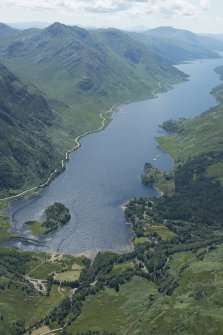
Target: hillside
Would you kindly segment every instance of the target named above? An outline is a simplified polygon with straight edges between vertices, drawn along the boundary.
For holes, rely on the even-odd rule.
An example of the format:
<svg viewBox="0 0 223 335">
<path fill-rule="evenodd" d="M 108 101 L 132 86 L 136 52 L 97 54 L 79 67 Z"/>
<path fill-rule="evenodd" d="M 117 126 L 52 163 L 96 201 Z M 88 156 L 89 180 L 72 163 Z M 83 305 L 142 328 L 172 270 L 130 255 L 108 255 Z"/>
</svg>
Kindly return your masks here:
<svg viewBox="0 0 223 335">
<path fill-rule="evenodd" d="M 97 31 L 90 31 L 77 27 L 71 27 L 58 23 L 54 24 L 36 34 L 17 39 L 11 43 L 6 44 L 0 53 L 3 62 L 19 76 L 29 83 L 33 83 L 51 99 L 60 100 L 70 105 L 86 105 L 93 101 L 93 111 L 96 104 L 106 101 L 123 101 L 131 97 L 131 99 L 149 96 L 153 88 L 157 86 L 157 81 L 162 81 L 165 88 L 170 83 L 181 79 L 182 75 L 166 61 L 146 48 L 141 43 L 137 43 L 123 32 L 117 30 Z"/>
<path fill-rule="evenodd" d="M 22 188 L 32 183 L 40 183 L 47 178 L 50 169 L 56 166 L 56 162 L 58 162 L 60 155 L 57 149 L 48 135 L 46 129 L 52 126 L 55 117 L 48 103 L 45 99 L 35 88 L 26 86 L 3 65 L 0 63 L 0 89 L 1 93 L 0 100 L 0 126 L 1 130 L 0 139 L 0 149 L 1 153 L 0 164 L 0 190 L 1 194 L 7 194 L 14 190 Z"/>
<path fill-rule="evenodd" d="M 0 59 L 19 80 L 29 87 L 35 87 L 36 92 L 44 97 L 45 104 L 55 112 L 49 126 L 45 122 L 42 136 L 45 140 L 47 134 L 47 143 L 44 149 L 39 151 L 41 145 L 36 147 L 37 156 L 34 158 L 33 150 L 26 150 L 26 158 L 29 162 L 23 178 L 17 178 L 19 182 L 15 185 L 17 189 L 22 189 L 26 186 L 36 186 L 42 178 L 51 173 L 59 159 L 52 159 L 60 149 L 60 159 L 62 153 L 74 146 L 75 137 L 89 130 L 100 127 L 100 120 L 99 115 L 102 109 L 108 109 L 115 103 L 130 100 L 148 98 L 153 96 L 153 90 L 158 88 L 160 81 L 163 90 L 167 89 L 174 83 L 184 80 L 186 76 L 172 66 L 170 62 L 157 55 L 142 44 L 136 42 L 123 32 L 113 29 L 88 31 L 82 28 L 67 26 L 59 23 L 55 23 L 44 29 L 30 29 L 22 31 L 8 27 L 4 25 L 0 26 Z M 15 162 L 11 163 L 11 151 L 6 149 L 4 156 L 16 175 L 20 168 Z M 17 130 L 18 124 L 14 123 L 13 127 L 6 129 L 11 138 L 16 131 L 20 142 L 25 135 Z M 31 162 L 37 160 L 40 165 L 39 155 L 45 160 L 43 171 L 38 172 L 39 167 L 35 168 Z M 29 113 L 28 105 L 24 99 L 24 107 L 21 99 L 18 103 L 19 108 Z M 13 90 L 5 93 L 5 99 L 10 101 Z M 2 140 L 3 147 L 7 147 L 5 136 Z M 28 135 L 34 128 L 29 127 L 30 131 L 23 132 Z M 33 108 L 33 115 L 39 112 Z M 8 185 L 6 189 L 13 185 Z"/>
<path fill-rule="evenodd" d="M 179 63 L 186 60 L 190 60 L 198 58 L 206 58 L 219 57 L 215 51 L 216 50 L 223 50 L 223 44 L 222 42 L 210 37 L 198 35 L 186 30 L 178 29 L 171 27 L 161 27 L 149 30 L 138 34 L 131 33 L 136 39 L 140 41 L 153 50 L 157 53 L 166 58 L 174 63 Z"/>
<path fill-rule="evenodd" d="M 161 126 L 171 134 L 167 137 L 159 137 L 158 140 L 161 147 L 168 151 L 174 159 L 176 166 L 185 162 L 192 156 L 196 156 L 201 155 L 207 152 L 211 152 L 215 153 L 222 152 L 223 148 L 222 149 L 223 117 L 223 94 L 222 85 L 214 88 L 212 92 L 221 103 L 216 107 L 213 108 L 199 116 L 193 119 L 185 119 L 177 121 L 171 120 L 166 122 Z M 219 67 L 216 71 L 221 74 L 223 73 L 223 67 Z"/>
</svg>

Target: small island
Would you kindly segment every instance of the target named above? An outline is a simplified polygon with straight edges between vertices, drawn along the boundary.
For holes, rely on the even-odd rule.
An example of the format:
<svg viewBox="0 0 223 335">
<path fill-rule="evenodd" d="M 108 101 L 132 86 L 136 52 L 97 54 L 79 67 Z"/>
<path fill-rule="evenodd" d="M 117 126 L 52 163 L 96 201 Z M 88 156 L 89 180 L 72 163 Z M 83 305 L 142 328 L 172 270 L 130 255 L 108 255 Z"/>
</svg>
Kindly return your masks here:
<svg viewBox="0 0 223 335">
<path fill-rule="evenodd" d="M 29 226 L 29 228 L 32 232 L 32 233 L 36 235 L 47 234 L 58 229 L 60 225 L 64 225 L 65 224 L 70 220 L 71 216 L 68 208 L 65 207 L 62 203 L 56 202 L 53 204 L 46 208 L 45 212 L 46 220 L 42 223 L 38 221 L 27 221 L 25 224 Z"/>
</svg>

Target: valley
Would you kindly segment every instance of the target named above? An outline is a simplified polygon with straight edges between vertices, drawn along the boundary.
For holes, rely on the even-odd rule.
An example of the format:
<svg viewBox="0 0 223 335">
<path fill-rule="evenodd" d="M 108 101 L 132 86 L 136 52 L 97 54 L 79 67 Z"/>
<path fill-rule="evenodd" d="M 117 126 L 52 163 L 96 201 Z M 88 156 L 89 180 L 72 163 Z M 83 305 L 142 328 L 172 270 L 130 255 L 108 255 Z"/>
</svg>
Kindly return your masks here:
<svg viewBox="0 0 223 335">
<path fill-rule="evenodd" d="M 109 110 L 112 105 L 130 100 L 149 98 L 153 96 L 152 91 L 157 88 L 157 82 L 162 80 L 162 91 L 168 88 L 173 84 L 185 79 L 185 75 L 174 68 L 171 63 L 163 57 L 157 55 L 152 51 L 123 32 L 118 30 L 106 30 L 90 31 L 77 27 L 70 27 L 59 23 L 55 23 L 47 28 L 40 30 L 34 30 L 22 32 L 18 30 L 3 26 L 0 30 L 0 44 L 1 48 L 0 59 L 8 69 L 26 85 L 44 97 L 51 109 L 51 119 L 45 127 L 43 133 L 43 128 L 37 129 L 41 132 L 35 140 L 34 144 L 38 146 L 41 137 L 53 147 L 51 156 L 55 150 L 58 152 L 57 159 L 48 158 L 49 162 L 44 161 L 40 171 L 35 171 L 31 161 L 28 161 L 29 171 L 29 176 L 33 174 L 34 178 L 27 178 L 25 183 L 20 177 L 20 185 L 14 187 L 19 193 L 29 187 L 38 186 L 46 181 L 46 170 L 48 175 L 56 169 L 67 151 L 73 147 L 77 136 L 94 129 L 99 128 L 101 124 L 100 113 L 104 110 Z M 6 194 L 13 195 L 13 191 L 10 192 L 10 185 L 2 185 L 2 199 Z M 19 170 L 21 164 L 15 160 Z M 26 151 L 29 147 L 29 143 L 26 143 Z M 117 47 L 121 42 L 122 48 Z"/>
<path fill-rule="evenodd" d="M 0 220 L 0 333 L 4 335 L 44 335 L 52 333 L 65 335 L 164 334 L 194 335 L 222 333 L 222 248 L 223 244 L 222 223 L 223 176 L 222 131 L 222 60 L 214 50 L 221 50 L 221 43 L 208 37 L 202 37 L 183 30 L 163 27 L 140 34 L 123 32 L 117 29 L 87 29 L 55 23 L 46 28 L 20 31 L 0 24 L 0 124 L 1 128 L 0 189 L 1 198 L 13 197 L 31 188 L 30 196 L 14 201 L 0 200 L 1 215 Z M 44 183 L 56 168 L 58 175 L 38 194 L 36 187 Z M 65 153 L 79 143 L 82 148 L 69 154 L 69 160 L 65 163 Z M 107 112 L 115 104 L 117 108 L 111 115 Z M 48 227 L 47 235 L 40 229 Z M 82 137 L 88 131 L 88 136 Z"/>
<path fill-rule="evenodd" d="M 155 189 L 146 187 L 140 182 L 144 164 L 147 160 L 162 171 L 168 171 L 172 169 L 172 158 L 158 149 L 155 137 L 159 136 L 161 130 L 160 126 L 166 119 L 198 115 L 209 107 L 215 106 L 217 102 L 215 98 L 209 94 L 212 88 L 220 83 L 219 76 L 212 70 L 223 62 L 219 59 L 196 61 L 190 64 L 179 65 L 181 70 L 190 75 L 190 81 L 176 85 L 174 89 L 164 94 L 159 94 L 157 98 L 120 106 L 120 111 L 112 115 L 112 120 L 105 130 L 99 133 L 91 134 L 81 139 L 82 147 L 71 155 L 65 171 L 52 181 L 50 185 L 41 192 L 40 196 L 16 201 L 7 209 L 6 213 L 10 218 L 14 231 L 23 235 L 22 240 L 16 239 L 11 240 L 8 244 L 22 247 L 29 250 L 33 250 L 33 244 L 37 250 L 54 252 L 75 253 L 89 252 L 95 256 L 99 250 L 111 250 L 119 252 L 131 250 L 131 231 L 125 220 L 121 206 L 132 198 L 159 194 Z M 42 221 L 45 209 L 55 202 L 61 202 L 70 210 L 71 218 L 68 224 L 57 231 L 46 237 L 42 236 L 36 239 L 27 232 L 27 227 L 24 223 L 31 220 Z M 199 90 L 195 90 L 207 75 L 211 79 Z M 161 155 L 157 161 L 153 160 L 157 155 Z M 116 163 L 114 167 L 114 158 Z"/>
</svg>

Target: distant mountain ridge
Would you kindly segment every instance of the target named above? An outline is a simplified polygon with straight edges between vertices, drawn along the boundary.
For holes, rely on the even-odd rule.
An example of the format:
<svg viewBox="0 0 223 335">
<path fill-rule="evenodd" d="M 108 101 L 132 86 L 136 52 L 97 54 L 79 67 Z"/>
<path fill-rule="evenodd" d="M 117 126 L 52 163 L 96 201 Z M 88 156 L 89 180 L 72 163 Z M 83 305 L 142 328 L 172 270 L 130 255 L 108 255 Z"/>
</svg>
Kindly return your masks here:
<svg viewBox="0 0 223 335">
<path fill-rule="evenodd" d="M 146 34 L 163 37 L 168 38 L 179 38 L 191 41 L 197 41 L 197 35 L 190 31 L 181 29 L 177 29 L 170 26 L 162 26 L 160 27 L 148 30 L 144 32 Z"/>
<path fill-rule="evenodd" d="M 94 95 L 105 96 L 119 100 L 125 99 L 125 94 L 119 95 L 120 89 L 129 90 L 135 97 L 144 96 L 154 87 L 154 80 L 158 81 L 161 79 L 166 80 L 165 75 L 166 71 L 170 73 L 174 76 L 180 78 L 179 72 L 170 65 L 166 60 L 159 57 L 153 52 L 121 31 L 114 29 L 88 31 L 82 28 L 64 25 L 56 22 L 48 27 L 34 34 L 26 35 L 24 39 L 20 34 L 18 38 L 7 44 L 0 52 L 2 60 L 14 71 L 25 80 L 31 82 L 34 78 L 36 86 L 54 98 L 48 87 L 54 87 L 54 92 L 57 92 L 56 96 L 63 100 L 64 95 L 66 102 L 75 103 L 80 100 L 80 93 L 86 91 Z M 72 91 L 72 98 L 69 89 L 63 90 L 63 86 L 59 81 L 68 82 Z M 24 67 L 30 69 L 24 72 Z M 46 71 L 49 74 L 45 79 Z M 115 80 L 117 85 L 112 84 Z M 127 98 L 131 96 L 128 92 Z"/>
<path fill-rule="evenodd" d="M 210 38 L 196 34 L 186 30 L 173 28 L 174 27 L 160 27 L 142 32 L 141 34 L 134 34 L 133 32 L 133 37 L 145 44 L 148 47 L 153 49 L 157 53 L 174 63 L 179 63 L 186 60 L 190 60 L 200 58 L 209 58 L 220 57 L 216 51 L 217 50 L 223 50 L 223 43 L 213 38 Z"/>
</svg>

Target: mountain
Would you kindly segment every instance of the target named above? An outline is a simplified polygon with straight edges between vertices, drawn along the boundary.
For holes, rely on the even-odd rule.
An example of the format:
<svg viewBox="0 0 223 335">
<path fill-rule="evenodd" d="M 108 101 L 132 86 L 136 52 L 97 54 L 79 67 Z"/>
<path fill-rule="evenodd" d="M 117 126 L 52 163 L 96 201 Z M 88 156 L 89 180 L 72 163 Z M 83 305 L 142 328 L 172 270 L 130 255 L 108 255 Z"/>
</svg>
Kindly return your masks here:
<svg viewBox="0 0 223 335">
<path fill-rule="evenodd" d="M 2 173 L 9 170 L 11 176 L 15 175 L 17 182 L 7 182 L 2 191 L 9 190 L 13 183 L 18 190 L 27 186 L 40 184 L 44 178 L 52 172 L 64 152 L 74 145 L 75 137 L 89 130 L 98 128 L 100 123 L 99 115 L 102 110 L 110 108 L 114 103 L 151 97 L 154 89 L 158 87 L 160 81 L 162 90 L 170 88 L 172 84 L 185 79 L 185 75 L 172 66 L 174 62 L 199 57 L 218 57 L 215 53 L 202 47 L 196 43 L 197 36 L 189 32 L 175 31 L 173 28 L 154 30 L 140 34 L 129 33 L 116 29 L 96 29 L 88 30 L 74 26 L 69 26 L 56 22 L 47 28 L 39 29 L 18 30 L 3 24 L 0 27 L 0 60 L 8 69 L 4 68 L 4 79 L 8 81 L 12 87 L 7 91 L 4 85 L 5 97 L 4 106 L 9 107 L 12 98 L 13 104 L 13 110 L 17 110 L 17 116 L 22 118 L 25 112 L 30 113 L 28 101 L 35 97 L 36 104 L 32 110 L 32 118 L 27 125 L 28 129 L 23 132 L 21 127 L 22 121 L 14 118 L 12 124 L 6 127 L 9 139 L 13 144 L 8 143 L 6 133 L 2 139 L 2 146 L 4 153 L 4 159 L 10 167 L 6 169 L 2 164 Z M 15 134 L 17 135 L 19 146 L 24 148 L 24 154 L 19 155 L 14 154 Z M 13 81 L 18 82 L 22 93 L 16 95 L 18 102 L 13 95 Z M 18 160 L 18 156 L 25 157 L 27 163 L 25 169 Z M 28 139 L 30 133 L 30 138 L 35 137 L 32 142 L 35 147 L 35 155 Z M 44 107 L 41 114 L 38 108 L 40 101 L 44 101 Z M 151 36 L 163 34 L 168 30 L 165 34 L 168 38 Z M 40 119 L 44 115 L 48 115 L 46 119 Z M 34 156 L 38 164 L 34 165 Z M 171 34 L 175 36 L 179 37 L 170 38 Z M 9 80 L 13 76 L 17 79 Z M 52 108 L 53 114 L 49 112 Z"/>
<path fill-rule="evenodd" d="M 19 30 L 13 28 L 8 25 L 4 24 L 5 23 L 0 23 L 0 35 L 1 39 L 5 37 L 18 36 L 19 34 Z"/>
<path fill-rule="evenodd" d="M 220 57 L 214 50 L 223 50 L 223 43 L 214 39 L 195 34 L 189 31 L 180 29 L 176 29 L 171 27 L 160 27 L 153 29 L 149 30 L 140 34 L 134 34 L 133 32 L 133 37 L 139 41 L 140 41 L 157 53 L 174 63 L 179 63 L 186 60 L 190 60 L 200 58 L 209 58 Z"/>
<path fill-rule="evenodd" d="M 47 133 L 47 128 L 51 127 L 54 118 L 54 114 L 51 109 L 48 103 L 43 96 L 32 87 L 27 87 L 13 74 L 7 69 L 4 65 L 0 64 L 0 127 L 1 131 L 0 136 L 0 149 L 1 153 L 0 162 L 0 192 L 3 194 L 11 190 L 19 189 L 29 184 L 42 182 L 48 175 L 50 169 L 55 166 L 54 160 L 57 163 L 60 156 Z"/>
<path fill-rule="evenodd" d="M 223 34 L 201 34 L 198 36 L 204 37 L 202 38 L 207 37 L 208 37 L 212 39 L 213 40 L 217 40 L 219 43 L 219 41 L 223 42 Z"/>
<path fill-rule="evenodd" d="M 218 57 L 214 52 L 206 50 L 195 43 L 197 36 L 189 32 L 179 32 L 168 28 L 168 35 L 184 36 L 184 40 L 158 37 L 152 37 L 147 33 L 138 35 L 147 40 L 136 40 L 136 36 L 116 29 L 106 29 L 88 30 L 74 26 L 68 26 L 57 22 L 44 29 L 29 29 L 23 31 L 9 27 L 4 24 L 0 26 L 0 61 L 10 70 L 4 69 L 4 80 L 10 83 L 10 90 L 6 91 L 7 85 L 2 83 L 5 93 L 4 105 L 9 109 L 10 101 L 13 100 L 13 110 L 17 110 L 17 117 L 23 118 L 25 112 L 30 113 L 28 101 L 34 100 L 36 104 L 32 109 L 32 117 L 27 124 L 28 130 L 23 132 L 21 126 L 22 120 L 13 118 L 14 123 L 6 126 L 9 138 L 14 144 L 8 143 L 6 133 L 2 139 L 3 150 L 5 154 L 4 159 L 12 167 L 6 169 L 2 164 L 2 173 L 9 170 L 12 177 L 15 173 L 16 179 L 4 184 L 4 190 L 10 189 L 13 183 L 17 189 L 22 189 L 26 186 L 38 184 L 52 172 L 64 152 L 73 146 L 75 137 L 89 130 L 98 128 L 100 120 L 99 115 L 101 110 L 110 108 L 114 103 L 146 98 L 153 96 L 153 90 L 157 88 L 160 81 L 162 90 L 166 90 L 173 84 L 185 79 L 185 75 L 171 65 L 177 60 L 200 57 Z M 18 155 L 14 154 L 15 135 L 17 135 L 19 146 L 24 148 L 24 154 Z M 19 83 L 21 93 L 12 96 L 14 90 L 13 82 Z M 25 169 L 18 160 L 19 156 L 24 157 L 27 162 Z M 35 136 L 32 143 L 36 147 L 35 154 L 28 140 L 29 134 L 31 138 Z M 45 102 L 41 114 L 39 110 L 40 100 Z M 34 156 L 38 164 L 34 165 Z M 154 29 L 151 34 L 158 34 Z M 48 117 L 43 120 L 43 114 Z M 14 76 L 16 79 L 8 80 Z M 53 114 L 49 112 L 53 108 Z M 180 49 L 179 44 L 183 43 Z M 24 174 L 22 179 L 22 170 Z"/>
<path fill-rule="evenodd" d="M 158 37 L 160 37 L 169 39 L 179 39 L 186 40 L 191 42 L 195 42 L 197 41 L 197 37 L 196 36 L 193 32 L 181 29 L 177 29 L 170 26 L 162 26 L 160 27 L 148 30 L 144 33 Z"/>
<path fill-rule="evenodd" d="M 164 80 L 164 86 L 169 80 L 166 75 L 172 76 L 171 81 L 179 80 L 182 75 L 167 62 L 140 43 L 136 42 L 123 32 L 113 29 L 88 31 L 82 28 L 68 26 L 58 23 L 54 23 L 49 27 L 29 36 L 19 38 L 11 43 L 6 44 L 0 53 L 2 61 L 12 70 L 26 81 L 36 85 L 52 99 L 56 98 L 71 105 L 75 104 L 90 103 L 93 98 L 100 102 L 101 100 L 120 101 L 148 96 L 160 80 Z"/>
<path fill-rule="evenodd" d="M 190 31 L 185 30 L 181 29 L 176 29 L 172 27 L 159 27 L 159 28 L 148 30 L 146 33 L 153 36 L 169 39 L 175 40 L 179 40 L 184 41 L 192 45 L 197 48 L 200 47 L 207 51 L 208 50 L 223 50 L 223 45 L 222 40 L 220 43 L 219 40 L 215 37 L 218 35 L 213 35 L 207 36 L 200 34 L 195 34 Z"/>
<path fill-rule="evenodd" d="M 3 23 L 0 23 L 0 37 L 1 39 L 6 38 L 17 35 L 17 30 Z"/>
<path fill-rule="evenodd" d="M 14 29 L 9 26 L 3 23 L 0 23 L 0 30 L 1 32 L 6 31 L 10 31 Z"/>
</svg>

